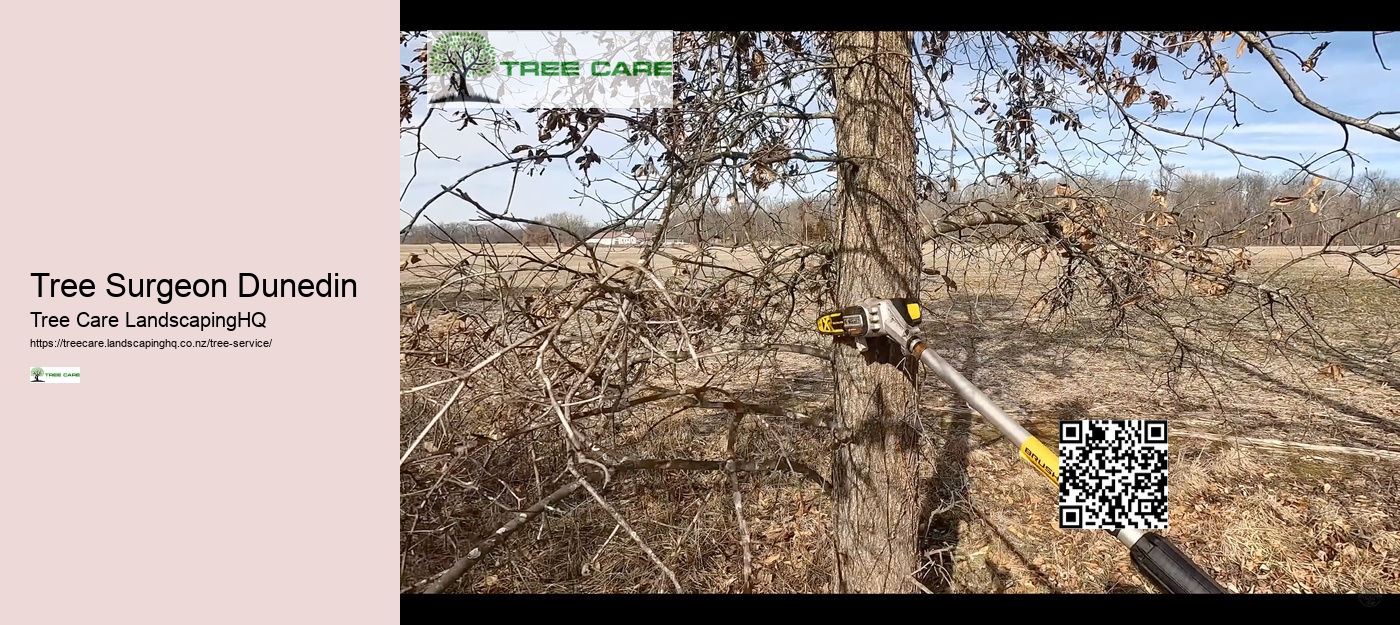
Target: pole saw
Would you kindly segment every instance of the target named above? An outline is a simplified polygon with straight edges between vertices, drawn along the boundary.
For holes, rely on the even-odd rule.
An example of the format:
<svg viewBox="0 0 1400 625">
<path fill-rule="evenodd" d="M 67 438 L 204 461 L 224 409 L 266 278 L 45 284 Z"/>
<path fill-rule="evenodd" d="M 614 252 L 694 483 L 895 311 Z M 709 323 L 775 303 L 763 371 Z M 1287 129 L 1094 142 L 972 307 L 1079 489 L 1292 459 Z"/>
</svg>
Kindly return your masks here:
<svg viewBox="0 0 1400 625">
<path fill-rule="evenodd" d="M 898 344 L 905 355 L 917 359 L 949 386 L 972 408 L 980 414 L 1010 442 L 1019 447 L 1019 456 L 1059 489 L 1059 458 L 1056 454 L 991 401 L 984 393 L 953 368 L 927 344 L 919 329 L 921 310 L 917 300 L 912 298 L 886 299 L 870 298 L 861 304 L 823 315 L 817 319 L 817 330 L 823 334 L 850 337 L 862 353 L 868 349 L 867 339 L 884 337 Z M 1227 592 L 1168 539 L 1155 532 L 1128 528 L 1106 530 L 1129 549 L 1132 562 L 1143 574 L 1168 592 L 1182 594 L 1219 594 Z"/>
</svg>

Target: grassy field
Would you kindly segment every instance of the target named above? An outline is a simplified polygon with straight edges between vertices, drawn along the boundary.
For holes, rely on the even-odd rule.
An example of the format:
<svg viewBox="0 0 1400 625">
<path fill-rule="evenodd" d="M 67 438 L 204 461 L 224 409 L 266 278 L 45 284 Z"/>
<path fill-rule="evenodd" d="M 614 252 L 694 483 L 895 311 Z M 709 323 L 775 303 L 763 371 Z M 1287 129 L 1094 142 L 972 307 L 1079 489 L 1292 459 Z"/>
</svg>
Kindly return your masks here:
<svg viewBox="0 0 1400 625">
<path fill-rule="evenodd" d="M 1174 342 L 1147 326 L 1107 339 L 1086 319 L 1042 319 L 1031 308 L 1049 273 L 1001 269 L 1026 260 L 1004 250 L 973 257 L 929 251 L 924 263 L 957 280 L 956 291 L 931 278 L 923 295 L 932 343 L 944 357 L 1053 448 L 1061 419 L 1165 419 L 1170 423 L 1169 536 L 1236 592 L 1400 592 L 1400 359 L 1387 355 L 1400 348 L 1400 293 L 1335 255 L 1293 263 L 1311 248 L 1251 248 L 1249 279 L 1276 285 L 1307 293 L 1312 314 L 1335 348 L 1374 364 L 1361 368 L 1287 336 L 1271 337 L 1245 298 L 1198 304 L 1189 340 L 1215 355 L 1184 374 L 1171 371 Z M 1149 592 L 1120 546 L 1101 532 L 1058 530 L 1054 490 L 935 378 L 921 383 L 925 444 L 922 588 L 935 592 Z M 457 589 L 466 592 L 653 592 L 663 588 L 648 558 L 598 506 L 579 500 L 568 515 L 546 515 L 468 575 Z M 618 486 L 607 498 L 691 592 L 738 592 L 742 570 L 733 507 L 723 475 L 669 473 L 642 476 Z M 742 486 L 756 572 L 750 592 L 827 592 L 831 580 L 830 503 L 818 486 L 789 475 L 747 477 Z M 830 369 L 811 357 L 784 354 L 763 371 L 728 371 L 731 386 L 751 397 L 819 418 L 831 414 Z M 434 285 L 463 258 L 453 246 L 402 246 L 404 300 L 429 311 L 452 300 Z M 747 429 L 749 452 L 781 450 L 826 472 L 830 462 L 825 438 L 759 419 Z M 723 457 L 726 420 L 718 414 L 656 427 L 662 445 L 689 457 Z M 521 289 L 539 285 L 531 256 L 547 259 L 556 251 L 497 245 L 492 263 L 473 258 L 470 270 L 497 274 Z M 464 545 L 493 529 L 491 517 L 462 510 L 459 524 L 437 531 Z M 463 428 L 484 427 L 502 417 L 489 406 L 466 406 L 452 419 Z M 405 437 L 417 432 L 434 402 L 404 396 Z M 443 567 L 443 559 L 405 559 L 402 577 L 406 586 Z M 1386 274 L 1400 265 L 1400 250 L 1364 260 L 1371 269 Z M 741 267 L 754 264 L 748 253 L 719 251 L 708 262 Z M 419 540 L 418 513 L 405 507 L 405 545 Z M 638 249 L 601 250 L 607 263 L 635 261 Z M 446 449 L 457 440 L 446 429 L 432 444 Z M 657 274 L 675 270 L 670 261 L 658 261 Z M 694 254 L 687 246 L 669 253 Z"/>
</svg>

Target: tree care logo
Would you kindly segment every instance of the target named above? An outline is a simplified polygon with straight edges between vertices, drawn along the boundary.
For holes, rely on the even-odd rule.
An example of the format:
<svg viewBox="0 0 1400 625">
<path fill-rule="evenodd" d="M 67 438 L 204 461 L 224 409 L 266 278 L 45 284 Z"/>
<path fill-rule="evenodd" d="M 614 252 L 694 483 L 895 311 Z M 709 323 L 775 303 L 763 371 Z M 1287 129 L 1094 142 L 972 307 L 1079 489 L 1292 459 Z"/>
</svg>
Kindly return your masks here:
<svg viewBox="0 0 1400 625">
<path fill-rule="evenodd" d="M 663 108 L 671 106 L 675 71 L 669 31 L 431 31 L 422 68 L 425 73 L 430 106 L 438 108 L 476 108 L 494 105 L 515 108 Z"/>
<path fill-rule="evenodd" d="M 500 101 L 481 94 L 481 79 L 491 74 L 496 66 L 497 54 L 484 32 L 446 32 L 435 38 L 429 50 L 428 69 L 430 75 L 437 76 L 439 89 L 429 102 L 435 104 L 450 102 L 475 102 L 498 103 Z M 473 93 L 473 86 L 477 86 L 477 91 Z"/>
<path fill-rule="evenodd" d="M 80 367 L 47 367 L 35 366 L 28 369 L 28 382 L 33 383 L 80 383 Z"/>
</svg>

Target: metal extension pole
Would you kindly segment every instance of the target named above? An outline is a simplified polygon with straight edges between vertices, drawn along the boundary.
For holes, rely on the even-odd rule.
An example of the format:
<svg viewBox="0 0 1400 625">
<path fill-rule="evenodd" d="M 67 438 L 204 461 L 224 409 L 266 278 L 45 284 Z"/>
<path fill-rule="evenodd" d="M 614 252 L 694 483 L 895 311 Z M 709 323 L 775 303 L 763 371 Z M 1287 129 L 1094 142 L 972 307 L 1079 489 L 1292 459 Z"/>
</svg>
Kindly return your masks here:
<svg viewBox="0 0 1400 625">
<path fill-rule="evenodd" d="M 1033 466 L 1059 490 L 1058 456 L 996 405 L 978 388 L 952 367 L 917 334 L 908 343 L 908 353 L 919 360 L 981 415 L 1009 441 L 1018 446 L 1021 458 Z M 1170 592 L 1186 594 L 1218 594 L 1227 592 L 1166 538 L 1157 533 L 1125 528 L 1118 530 L 1106 530 L 1129 548 L 1134 564 L 1151 579 Z"/>
</svg>

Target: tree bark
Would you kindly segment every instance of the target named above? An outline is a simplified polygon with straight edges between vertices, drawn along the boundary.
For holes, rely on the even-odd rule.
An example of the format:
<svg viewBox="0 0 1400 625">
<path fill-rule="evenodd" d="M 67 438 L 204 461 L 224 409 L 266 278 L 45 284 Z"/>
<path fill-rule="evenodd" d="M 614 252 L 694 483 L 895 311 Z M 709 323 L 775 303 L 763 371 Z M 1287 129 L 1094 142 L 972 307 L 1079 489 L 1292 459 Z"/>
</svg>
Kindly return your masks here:
<svg viewBox="0 0 1400 625">
<path fill-rule="evenodd" d="M 868 298 L 917 297 L 922 258 L 915 213 L 915 151 L 913 94 L 910 54 L 913 36 L 906 32 L 843 32 L 832 35 L 835 55 L 836 147 L 841 159 L 839 187 L 840 232 L 837 253 L 837 303 L 850 306 Z M 861 354 L 849 344 L 837 345 L 834 360 L 836 391 L 836 447 L 833 471 L 836 565 L 834 591 L 844 593 L 915 592 L 911 576 L 917 568 L 918 488 L 917 397 L 913 377 L 915 362 L 905 363 L 898 347 L 881 338 L 869 342 L 870 351 Z"/>
</svg>

